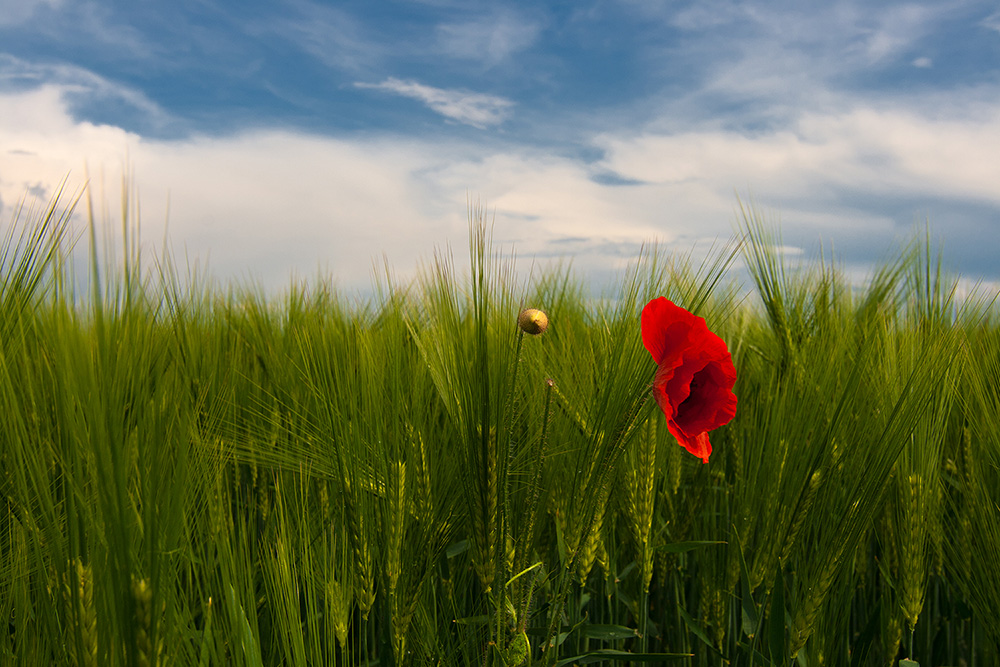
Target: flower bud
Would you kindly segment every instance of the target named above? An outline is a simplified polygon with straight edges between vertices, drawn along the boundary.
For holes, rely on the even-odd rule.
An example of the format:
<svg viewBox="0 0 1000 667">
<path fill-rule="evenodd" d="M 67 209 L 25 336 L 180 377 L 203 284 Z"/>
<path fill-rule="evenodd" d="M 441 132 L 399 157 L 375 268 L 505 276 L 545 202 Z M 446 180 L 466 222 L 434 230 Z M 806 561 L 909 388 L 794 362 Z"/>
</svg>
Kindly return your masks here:
<svg viewBox="0 0 1000 667">
<path fill-rule="evenodd" d="M 519 315 L 518 320 L 518 324 L 523 332 L 533 335 L 540 335 L 547 329 L 548 323 L 547 315 L 543 311 L 536 309 L 530 308 L 522 311 Z"/>
</svg>

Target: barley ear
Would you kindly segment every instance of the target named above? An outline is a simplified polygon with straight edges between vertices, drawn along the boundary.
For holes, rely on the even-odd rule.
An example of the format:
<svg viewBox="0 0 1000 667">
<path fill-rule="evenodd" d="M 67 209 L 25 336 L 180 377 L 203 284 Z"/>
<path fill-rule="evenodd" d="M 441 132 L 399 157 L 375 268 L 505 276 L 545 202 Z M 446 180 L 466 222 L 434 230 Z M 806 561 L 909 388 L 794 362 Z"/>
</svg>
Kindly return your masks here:
<svg viewBox="0 0 1000 667">
<path fill-rule="evenodd" d="M 80 558 L 75 558 L 70 565 L 72 572 L 67 574 L 64 589 L 65 598 L 72 622 L 70 626 L 71 632 L 77 632 L 78 639 L 70 637 L 68 642 L 70 646 L 76 645 L 79 649 L 70 652 L 71 660 L 76 667 L 97 667 L 98 643 L 96 609 L 94 602 L 94 587 L 92 567 L 84 564 Z"/>
<path fill-rule="evenodd" d="M 344 513 L 347 526 L 349 539 L 354 557 L 355 576 L 354 581 L 354 594 L 363 618 L 367 620 L 375 600 L 375 590 L 373 570 L 372 555 L 363 531 L 362 518 L 358 510 L 350 485 L 344 479 L 345 485 L 343 495 Z"/>
<path fill-rule="evenodd" d="M 472 517 L 473 547 L 472 556 L 474 568 L 485 590 L 489 593 L 495 583 L 498 545 L 498 503 L 499 483 L 494 433 L 490 432 L 485 463 L 485 478 L 472 485 Z"/>
<path fill-rule="evenodd" d="M 828 555 L 825 563 L 816 581 L 798 607 L 791 625 L 789 636 L 790 655 L 795 656 L 804 645 L 815 629 L 818 615 L 822 605 L 837 573 L 839 563 L 843 553 L 843 544 L 841 543 Z"/>
<path fill-rule="evenodd" d="M 349 624 L 353 599 L 353 588 L 338 581 L 331 575 L 326 584 L 325 598 L 327 612 L 331 620 L 336 640 L 343 650 L 347 648 Z"/>
<path fill-rule="evenodd" d="M 388 490 L 391 494 L 387 507 L 389 514 L 386 522 L 388 534 L 385 558 L 388 577 L 388 592 L 391 596 L 395 592 L 403 564 L 402 557 L 403 536 L 405 527 L 405 523 L 409 510 L 407 502 L 406 488 L 407 474 L 405 462 L 399 461 L 393 465 L 390 473 L 392 482 Z"/>
<path fill-rule="evenodd" d="M 578 580 L 581 585 L 585 584 L 603 546 L 602 530 L 605 509 L 602 505 L 598 510 L 589 533 L 581 542 L 577 560 L 577 574 Z"/>
<path fill-rule="evenodd" d="M 153 592 L 146 579 L 133 578 L 132 585 L 132 590 L 134 601 L 136 661 L 139 667 L 156 667 L 161 664 L 162 642 L 153 643 Z"/>
<path fill-rule="evenodd" d="M 902 583 L 901 603 L 904 617 L 910 630 L 914 629 L 923 607 L 927 568 L 926 549 L 929 523 L 927 515 L 926 489 L 920 474 L 910 474 L 904 483 L 905 497 L 901 499 L 906 507 L 906 520 L 902 522 L 902 545 L 900 557 L 899 579 Z"/>
<path fill-rule="evenodd" d="M 805 519 L 808 515 L 818 490 L 822 482 L 822 470 L 815 470 L 811 476 L 801 501 L 792 519 L 792 523 L 787 534 L 780 558 L 781 562 L 787 562 L 790 556 L 791 551 L 794 546 Z"/>
</svg>

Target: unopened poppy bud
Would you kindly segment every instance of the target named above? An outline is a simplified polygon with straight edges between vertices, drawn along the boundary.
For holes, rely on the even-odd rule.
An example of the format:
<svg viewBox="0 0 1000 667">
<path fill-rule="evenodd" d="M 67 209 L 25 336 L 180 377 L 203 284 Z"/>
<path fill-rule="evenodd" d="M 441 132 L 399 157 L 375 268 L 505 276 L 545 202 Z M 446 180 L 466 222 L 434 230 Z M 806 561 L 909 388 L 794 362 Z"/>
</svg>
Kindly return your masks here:
<svg viewBox="0 0 1000 667">
<path fill-rule="evenodd" d="M 522 311 L 519 315 L 518 320 L 518 324 L 523 332 L 533 335 L 540 335 L 547 329 L 548 323 L 547 315 L 543 311 L 536 309 L 530 308 Z"/>
</svg>

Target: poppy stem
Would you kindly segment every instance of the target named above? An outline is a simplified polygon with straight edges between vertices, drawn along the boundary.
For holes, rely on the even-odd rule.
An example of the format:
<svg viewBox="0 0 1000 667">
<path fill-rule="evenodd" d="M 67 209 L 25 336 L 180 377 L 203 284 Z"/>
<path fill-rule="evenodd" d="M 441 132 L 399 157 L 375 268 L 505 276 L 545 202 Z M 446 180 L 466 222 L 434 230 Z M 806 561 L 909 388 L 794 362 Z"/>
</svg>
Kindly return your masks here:
<svg viewBox="0 0 1000 667">
<path fill-rule="evenodd" d="M 522 572 L 527 565 L 529 549 L 532 539 L 537 516 L 541 485 L 541 475 L 547 441 L 547 434 L 551 411 L 551 400 L 555 382 L 551 379 L 546 379 L 547 389 L 544 402 L 542 428 L 536 452 L 529 489 L 529 496 L 525 511 L 525 516 L 521 524 L 523 532 L 515 554 L 515 572 Z M 519 625 L 518 630 L 524 631 L 527 623 L 533 585 L 529 584 L 528 588 L 518 601 Z"/>
</svg>

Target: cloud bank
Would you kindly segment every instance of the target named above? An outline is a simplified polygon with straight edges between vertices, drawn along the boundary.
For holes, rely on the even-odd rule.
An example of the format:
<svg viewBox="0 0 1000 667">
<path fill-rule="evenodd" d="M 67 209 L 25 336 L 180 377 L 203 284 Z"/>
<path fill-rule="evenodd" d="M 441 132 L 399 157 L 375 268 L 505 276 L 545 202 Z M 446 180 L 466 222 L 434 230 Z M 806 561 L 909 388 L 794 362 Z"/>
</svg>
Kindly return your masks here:
<svg viewBox="0 0 1000 667">
<path fill-rule="evenodd" d="M 41 197 L 69 172 L 71 187 L 81 187 L 85 160 L 100 200 L 118 201 L 121 170 L 130 162 L 141 199 L 145 239 L 161 239 L 169 210 L 169 237 L 191 254 L 208 260 L 217 275 L 244 279 L 254 276 L 271 287 L 285 285 L 290 277 L 327 271 L 346 287 L 363 288 L 383 254 L 404 278 L 443 245 L 464 248 L 468 202 L 482 196 L 495 218 L 495 236 L 527 259 L 573 255 L 580 272 L 607 275 L 634 257 L 642 243 L 655 240 L 680 251 L 732 235 L 738 188 L 779 212 L 792 246 L 812 246 L 822 236 L 860 261 L 878 262 L 893 242 L 907 236 L 927 214 L 918 207 L 894 209 L 891 202 L 935 197 L 1000 210 L 1000 170 L 993 147 L 1000 145 L 1000 114 L 988 106 L 962 120 L 928 118 L 909 110 L 860 108 L 831 114 L 804 113 L 792 127 L 755 134 L 721 130 L 678 132 L 608 132 L 593 136 L 590 144 L 601 158 L 587 161 L 536 148 L 503 146 L 486 150 L 476 142 L 385 138 L 336 138 L 272 129 L 241 132 L 225 137 L 193 137 L 183 140 L 150 140 L 115 127 L 75 121 L 58 86 L 0 95 L 0 116 L 13 120 L 0 127 L 0 198 L 9 205 L 30 190 Z M 995 247 L 999 239 L 995 228 L 980 244 Z"/>
</svg>

